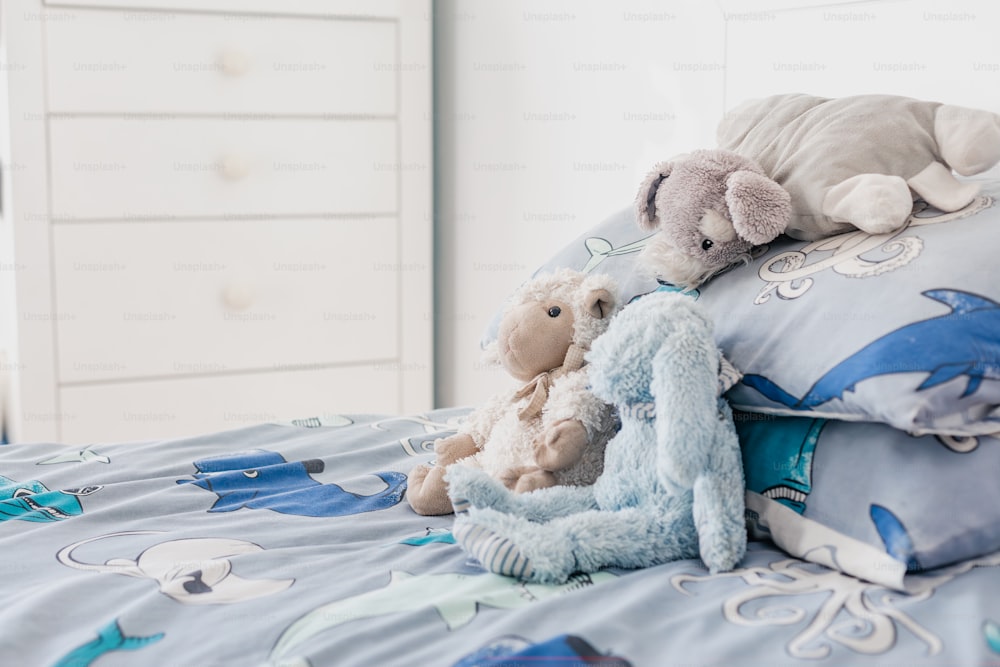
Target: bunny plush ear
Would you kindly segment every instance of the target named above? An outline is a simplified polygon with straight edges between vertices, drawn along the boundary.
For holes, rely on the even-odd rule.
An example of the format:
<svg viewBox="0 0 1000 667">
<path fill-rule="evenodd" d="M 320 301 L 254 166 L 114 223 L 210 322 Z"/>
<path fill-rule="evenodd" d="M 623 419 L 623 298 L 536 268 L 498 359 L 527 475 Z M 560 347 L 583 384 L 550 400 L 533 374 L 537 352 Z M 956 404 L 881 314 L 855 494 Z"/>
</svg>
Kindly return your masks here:
<svg viewBox="0 0 1000 667">
<path fill-rule="evenodd" d="M 660 185 L 671 173 L 674 163 L 664 161 L 656 164 L 653 169 L 646 175 L 639 188 L 635 201 L 636 219 L 641 230 L 652 231 L 658 228 L 659 224 L 655 208 L 655 196 Z"/>
<path fill-rule="evenodd" d="M 790 194 L 776 182 L 763 174 L 748 170 L 737 170 L 727 177 L 725 199 L 735 231 L 740 238 L 755 245 L 766 243 L 771 241 L 784 231 L 790 221 L 791 213 Z"/>
</svg>

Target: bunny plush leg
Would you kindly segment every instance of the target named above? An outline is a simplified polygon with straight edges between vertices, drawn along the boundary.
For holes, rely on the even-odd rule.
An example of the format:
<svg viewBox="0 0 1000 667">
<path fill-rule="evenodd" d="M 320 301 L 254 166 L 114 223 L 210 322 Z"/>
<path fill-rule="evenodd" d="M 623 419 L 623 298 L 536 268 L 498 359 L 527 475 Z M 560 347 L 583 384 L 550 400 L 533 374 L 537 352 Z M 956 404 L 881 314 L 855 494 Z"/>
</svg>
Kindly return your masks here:
<svg viewBox="0 0 1000 667">
<path fill-rule="evenodd" d="M 531 582 L 548 583 L 565 582 L 574 571 L 593 572 L 605 567 L 639 568 L 698 555 L 697 538 L 689 505 L 677 501 L 664 510 L 656 508 L 629 508 L 618 511 L 589 511 L 541 523 L 487 509 L 477 510 L 457 519 L 453 531 L 457 542 L 489 571 Z"/>
<path fill-rule="evenodd" d="M 743 486 L 740 480 L 730 480 L 709 472 L 696 480 L 693 491 L 693 515 L 698 537 L 699 551 L 702 560 L 713 574 L 731 570 L 739 563 L 745 553 L 747 537 L 744 514 L 745 510 Z"/>
<path fill-rule="evenodd" d="M 591 486 L 555 486 L 541 489 L 528 493 L 515 493 L 505 487 L 503 483 L 479 469 L 459 464 L 449 467 L 446 478 L 453 507 L 456 513 L 466 512 L 472 507 L 493 509 L 503 513 L 526 517 L 532 521 L 547 521 L 554 518 L 598 508 Z"/>
<path fill-rule="evenodd" d="M 882 174 L 859 174 L 843 181 L 828 190 L 823 200 L 822 213 L 835 221 L 849 223 L 861 230 L 873 234 L 893 232 L 903 227 L 912 211 L 912 196 L 907 182 L 901 177 Z"/>
<path fill-rule="evenodd" d="M 934 134 L 940 153 L 947 165 L 963 176 L 969 176 L 988 170 L 1000 161 L 1000 117 L 988 111 L 951 105 L 942 105 L 935 111 Z"/>
</svg>

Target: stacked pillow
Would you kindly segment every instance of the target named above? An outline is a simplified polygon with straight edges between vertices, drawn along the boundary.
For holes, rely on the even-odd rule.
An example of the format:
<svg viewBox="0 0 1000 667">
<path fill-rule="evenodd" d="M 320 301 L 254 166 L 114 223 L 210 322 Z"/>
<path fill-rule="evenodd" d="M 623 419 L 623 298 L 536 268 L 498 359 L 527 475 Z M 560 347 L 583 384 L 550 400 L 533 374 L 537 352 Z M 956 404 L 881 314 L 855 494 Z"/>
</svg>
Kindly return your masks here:
<svg viewBox="0 0 1000 667">
<path fill-rule="evenodd" d="M 1000 446 L 993 434 L 1000 434 L 1000 275 L 994 254 L 1000 246 L 1000 182 L 984 182 L 981 195 L 961 211 L 946 214 L 924 206 L 900 233 L 873 236 L 857 231 L 811 243 L 782 237 L 762 250 L 751 265 L 734 268 L 691 292 L 715 319 L 718 346 L 745 377 L 728 392 L 743 444 L 749 518 L 754 533 L 767 536 L 791 553 L 893 588 L 905 588 L 905 574 L 1000 550 Z M 565 267 L 614 275 L 626 300 L 672 287 L 660 284 L 635 262 L 647 234 L 637 228 L 631 207 L 608 218 L 559 251 L 539 272 Z"/>
</svg>

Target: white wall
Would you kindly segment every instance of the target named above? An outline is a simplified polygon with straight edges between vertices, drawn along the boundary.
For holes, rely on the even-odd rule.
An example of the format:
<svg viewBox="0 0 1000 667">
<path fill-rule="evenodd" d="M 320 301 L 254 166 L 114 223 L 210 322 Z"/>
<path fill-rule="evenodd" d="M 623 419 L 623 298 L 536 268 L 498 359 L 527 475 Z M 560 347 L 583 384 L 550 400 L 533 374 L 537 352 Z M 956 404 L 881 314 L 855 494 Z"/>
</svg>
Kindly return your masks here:
<svg viewBox="0 0 1000 667">
<path fill-rule="evenodd" d="M 435 5 L 437 276 L 437 404 L 472 404 L 484 399 L 507 381 L 502 372 L 482 367 L 478 340 L 496 308 L 553 251 L 614 211 L 630 204 L 643 172 L 660 158 L 711 143 L 722 106 L 724 26 L 720 10 L 709 2 L 481 0 L 438 0 Z"/>
<path fill-rule="evenodd" d="M 991 0 L 846 2 L 807 0 L 625 1 L 435 0 L 437 278 L 437 404 L 475 404 L 509 382 L 502 372 L 482 367 L 478 345 L 482 331 L 506 296 L 554 251 L 609 214 L 630 204 L 641 175 L 656 161 L 693 148 L 714 146 L 714 128 L 723 111 L 744 99 L 779 92 L 804 92 L 832 96 L 876 92 L 908 95 L 1000 110 L 1000 11 Z"/>
</svg>

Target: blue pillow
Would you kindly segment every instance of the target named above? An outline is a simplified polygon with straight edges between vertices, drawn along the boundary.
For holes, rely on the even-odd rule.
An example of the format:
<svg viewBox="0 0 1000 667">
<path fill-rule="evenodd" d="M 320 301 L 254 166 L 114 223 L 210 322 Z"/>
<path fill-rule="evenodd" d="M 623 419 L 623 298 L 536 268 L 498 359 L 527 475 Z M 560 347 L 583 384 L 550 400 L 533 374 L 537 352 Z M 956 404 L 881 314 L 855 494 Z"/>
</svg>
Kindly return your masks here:
<svg viewBox="0 0 1000 667">
<path fill-rule="evenodd" d="M 1000 193 L 1000 182 L 985 182 L 982 194 L 961 211 L 947 214 L 919 205 L 908 227 L 898 233 L 873 236 L 855 231 L 812 243 L 782 237 L 761 249 L 751 265 L 737 267 L 701 286 L 695 295 L 715 319 L 717 344 L 745 378 L 726 395 L 735 409 L 769 414 L 883 422 L 913 434 L 979 435 L 1000 432 L 1000 275 L 996 255 L 1000 245 L 1000 209 L 993 204 Z M 618 212 L 562 249 L 537 272 L 547 272 L 563 267 L 608 273 L 616 277 L 626 299 L 671 286 L 663 285 L 637 265 L 636 257 L 649 235 L 638 230 L 631 208 Z M 496 318 L 485 336 L 495 338 Z"/>
<path fill-rule="evenodd" d="M 1000 488 L 995 479 L 1000 467 L 1000 442 L 989 436 L 958 438 L 938 436 L 913 437 L 885 425 L 800 417 L 777 417 L 755 413 L 735 412 L 734 418 L 741 441 L 747 489 L 747 512 L 753 536 L 769 538 L 794 556 L 808 559 L 891 588 L 906 589 L 904 576 L 1000 550 Z"/>
</svg>

